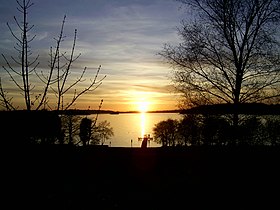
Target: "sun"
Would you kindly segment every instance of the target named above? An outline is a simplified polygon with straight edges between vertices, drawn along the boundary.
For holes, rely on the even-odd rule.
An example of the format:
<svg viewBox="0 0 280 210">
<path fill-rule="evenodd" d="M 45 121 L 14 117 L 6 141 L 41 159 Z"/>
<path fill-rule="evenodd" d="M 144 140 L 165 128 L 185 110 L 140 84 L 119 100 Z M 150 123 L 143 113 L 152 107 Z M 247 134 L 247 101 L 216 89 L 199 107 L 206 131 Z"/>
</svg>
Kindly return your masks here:
<svg viewBox="0 0 280 210">
<path fill-rule="evenodd" d="M 142 101 L 138 102 L 138 110 L 141 112 L 147 112 L 149 107 L 149 103 L 146 101 Z"/>
</svg>

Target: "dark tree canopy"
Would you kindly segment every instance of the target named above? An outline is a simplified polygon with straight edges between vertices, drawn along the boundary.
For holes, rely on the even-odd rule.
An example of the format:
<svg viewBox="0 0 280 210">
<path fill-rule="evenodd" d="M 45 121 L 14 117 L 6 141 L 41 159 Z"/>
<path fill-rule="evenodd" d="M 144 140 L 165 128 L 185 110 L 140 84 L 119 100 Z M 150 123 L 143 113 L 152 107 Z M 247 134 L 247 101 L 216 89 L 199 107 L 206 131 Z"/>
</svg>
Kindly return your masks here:
<svg viewBox="0 0 280 210">
<path fill-rule="evenodd" d="M 280 66 L 279 37 L 277 33 L 279 25 L 280 9 L 280 1 L 274 0 L 178 0 L 184 5 L 190 8 L 194 11 L 195 22 L 183 20 L 181 26 L 177 29 L 182 42 L 176 46 L 166 44 L 160 55 L 174 68 L 173 77 L 172 79 L 178 91 L 183 94 L 186 105 L 193 106 L 204 104 L 229 103 L 237 104 L 251 102 L 257 102 L 274 103 L 279 101 L 280 91 Z"/>
</svg>

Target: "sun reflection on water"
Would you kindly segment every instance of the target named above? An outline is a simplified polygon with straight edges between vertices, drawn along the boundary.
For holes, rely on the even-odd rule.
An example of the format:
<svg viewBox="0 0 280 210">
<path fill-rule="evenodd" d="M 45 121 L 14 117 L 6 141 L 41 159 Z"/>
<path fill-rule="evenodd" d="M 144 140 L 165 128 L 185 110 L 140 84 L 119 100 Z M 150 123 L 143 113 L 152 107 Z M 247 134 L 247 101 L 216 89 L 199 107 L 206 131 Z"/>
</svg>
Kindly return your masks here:
<svg viewBox="0 0 280 210">
<path fill-rule="evenodd" d="M 146 125 L 146 117 L 144 112 L 142 112 L 140 116 L 140 120 L 141 132 L 141 137 L 144 137 L 146 130 L 145 131 Z"/>
</svg>

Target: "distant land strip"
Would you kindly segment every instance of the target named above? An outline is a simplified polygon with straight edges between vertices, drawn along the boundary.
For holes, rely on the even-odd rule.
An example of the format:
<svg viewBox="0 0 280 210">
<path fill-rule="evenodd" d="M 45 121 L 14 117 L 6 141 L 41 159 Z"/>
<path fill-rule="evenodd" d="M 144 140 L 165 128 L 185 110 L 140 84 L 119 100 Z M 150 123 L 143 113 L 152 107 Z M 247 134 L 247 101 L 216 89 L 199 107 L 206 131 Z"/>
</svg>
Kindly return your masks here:
<svg viewBox="0 0 280 210">
<path fill-rule="evenodd" d="M 280 115 L 280 104 L 271 104 L 271 105 L 259 103 L 244 103 L 237 106 L 233 104 L 223 104 L 207 105 L 203 105 L 187 109 L 164 110 L 150 111 L 144 113 L 168 113 L 189 114 L 230 114 L 239 113 L 237 114 L 260 115 Z M 124 111 L 102 110 L 92 110 L 86 109 L 88 110 L 76 109 L 72 109 L 68 110 L 62 110 L 58 111 L 54 110 L 50 112 L 58 112 L 58 114 L 79 115 L 103 114 L 110 114 L 115 115 L 119 114 L 142 113 L 139 111 Z M 12 112 L 28 112 L 25 110 L 17 110 Z M 46 110 L 41 110 L 39 111 L 30 111 L 33 112 L 46 112 Z M 0 111 L 0 113 L 5 112 L 9 112 L 11 111 Z"/>
<path fill-rule="evenodd" d="M 103 110 L 82 110 L 74 109 L 76 110 L 71 110 L 59 111 L 60 114 L 65 114 L 82 115 L 100 114 L 111 114 L 115 115 L 120 114 L 124 114 L 143 113 L 139 111 L 121 111 Z M 148 111 L 144 113 L 180 113 L 180 110 L 159 110 L 155 111 Z"/>
<path fill-rule="evenodd" d="M 247 115 L 280 115 L 280 104 L 271 104 L 271 105 L 260 103 L 244 103 L 236 105 L 232 104 L 222 104 L 208 105 L 204 105 L 196 107 L 189 109 L 181 110 L 180 113 L 183 114 L 233 114 L 235 113 Z"/>
</svg>

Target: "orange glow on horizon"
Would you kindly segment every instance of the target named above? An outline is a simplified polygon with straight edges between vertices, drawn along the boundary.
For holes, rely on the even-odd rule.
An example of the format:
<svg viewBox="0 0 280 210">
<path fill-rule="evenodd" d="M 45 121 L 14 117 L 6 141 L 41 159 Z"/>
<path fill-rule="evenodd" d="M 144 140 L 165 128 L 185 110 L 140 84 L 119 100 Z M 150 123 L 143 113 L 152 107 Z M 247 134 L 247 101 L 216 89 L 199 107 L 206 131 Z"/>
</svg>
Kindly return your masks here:
<svg viewBox="0 0 280 210">
<path fill-rule="evenodd" d="M 144 113 L 148 111 L 149 111 L 149 102 L 142 100 L 144 101 L 140 101 L 136 104 L 138 104 L 138 109 L 140 112 Z"/>
<path fill-rule="evenodd" d="M 157 101 L 150 101 L 146 102 L 142 101 L 137 102 L 128 102 L 122 103 L 116 102 L 116 103 L 109 101 L 110 102 L 104 101 L 101 108 L 103 110 L 108 110 L 124 112 L 129 111 L 137 111 L 143 113 L 151 111 L 171 110 L 173 110 L 177 109 L 175 102 L 174 104 L 170 103 L 171 104 L 165 103 L 167 104 L 159 103 L 155 102 Z M 93 103 L 87 102 L 89 103 L 84 103 L 78 104 L 72 108 L 76 109 L 87 110 L 87 109 L 92 110 L 97 110 L 99 105 L 98 102 Z"/>
</svg>

